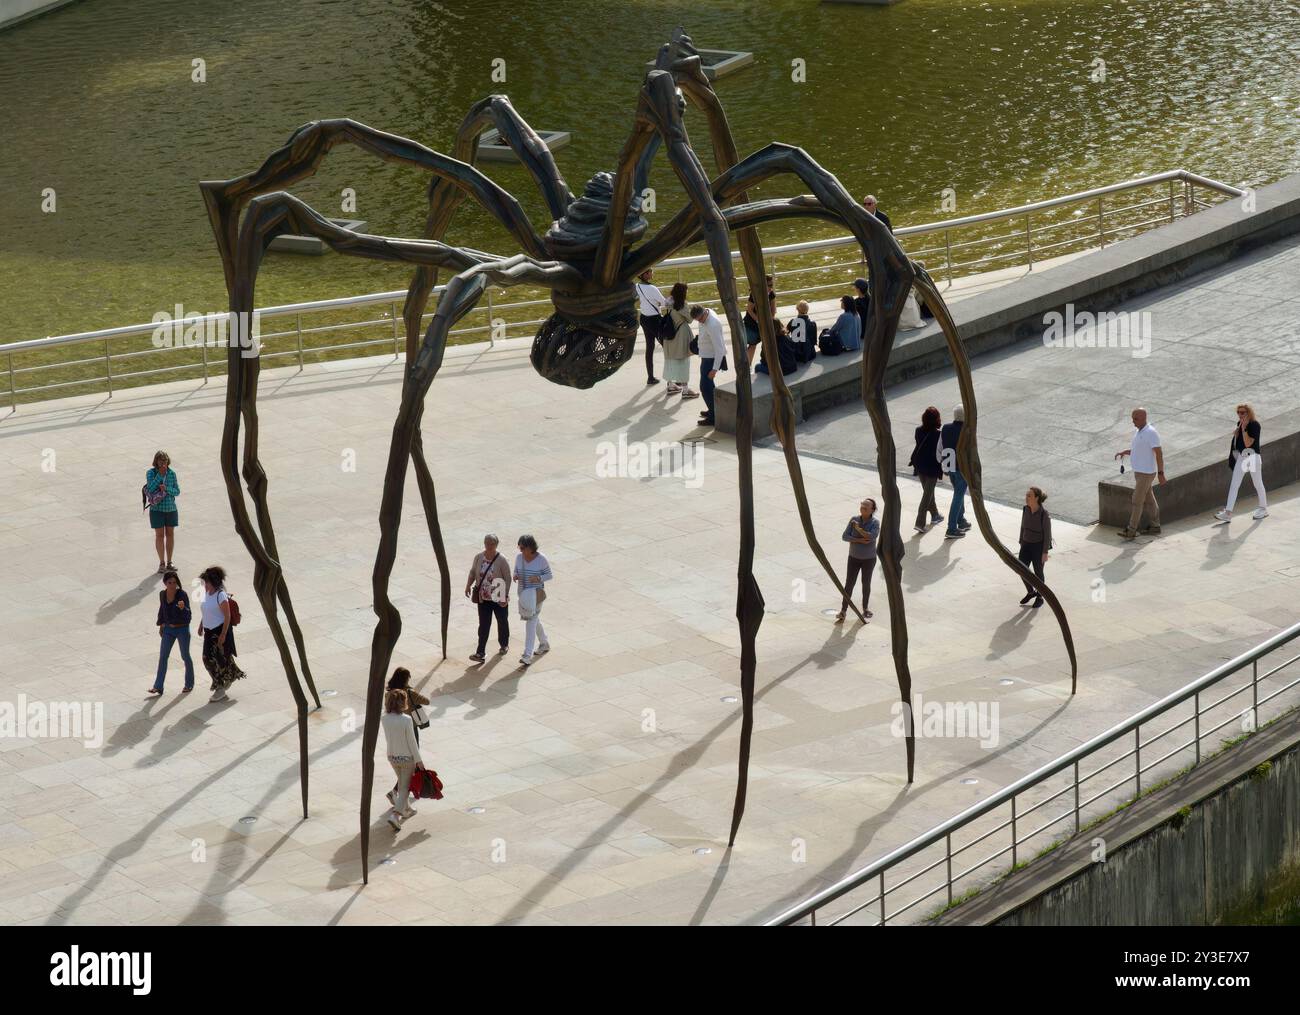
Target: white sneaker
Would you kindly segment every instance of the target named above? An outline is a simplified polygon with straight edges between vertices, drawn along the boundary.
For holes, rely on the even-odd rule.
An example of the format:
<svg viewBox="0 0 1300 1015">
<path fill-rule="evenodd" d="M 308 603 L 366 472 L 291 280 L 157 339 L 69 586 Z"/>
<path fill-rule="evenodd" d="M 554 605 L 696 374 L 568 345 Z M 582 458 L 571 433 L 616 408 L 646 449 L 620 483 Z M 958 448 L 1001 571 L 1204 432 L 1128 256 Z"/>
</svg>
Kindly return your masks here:
<svg viewBox="0 0 1300 1015">
<path fill-rule="evenodd" d="M 216 690 L 210 697 L 209 702 L 212 703 L 223 701 L 228 698 L 228 694 L 226 688 L 222 687 Z"/>
<path fill-rule="evenodd" d="M 1216 520 L 1227 522 L 1227 521 L 1231 521 L 1232 516 L 1231 512 L 1226 511 L 1226 509 L 1222 509 L 1215 513 Z"/>
<path fill-rule="evenodd" d="M 533 661 L 533 657 L 526 655 L 520 658 L 519 662 L 522 666 L 527 667 L 531 665 Z"/>
<path fill-rule="evenodd" d="M 1268 508 L 1260 507 L 1253 514 L 1253 519 L 1257 520 L 1261 520 L 1269 516 Z"/>
<path fill-rule="evenodd" d="M 549 652 L 550 648 L 549 643 L 541 643 L 536 650 L 534 654 L 535 656 L 539 656 Z"/>
</svg>

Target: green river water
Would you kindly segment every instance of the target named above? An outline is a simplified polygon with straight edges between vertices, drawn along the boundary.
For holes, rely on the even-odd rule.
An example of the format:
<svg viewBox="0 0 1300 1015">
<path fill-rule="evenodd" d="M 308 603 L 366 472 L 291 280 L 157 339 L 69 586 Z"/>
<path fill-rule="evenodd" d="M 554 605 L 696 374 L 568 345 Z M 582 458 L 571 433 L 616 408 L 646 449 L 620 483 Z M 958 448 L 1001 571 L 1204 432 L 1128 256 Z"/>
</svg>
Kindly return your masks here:
<svg viewBox="0 0 1300 1015">
<path fill-rule="evenodd" d="M 959 214 L 976 213 L 1179 166 L 1241 186 L 1270 182 L 1300 167 L 1300 6 L 1288 0 L 1002 0 L 912 0 L 883 9 L 793 0 L 699 2 L 599 0 L 584 3 L 291 0 L 86 0 L 0 34 L 0 98 L 7 122 L 0 148 L 0 342 L 141 322 L 178 302 L 191 311 L 225 309 L 224 285 L 196 182 L 249 172 L 308 119 L 348 116 L 445 150 L 470 102 L 503 90 L 535 127 L 574 132 L 557 161 L 575 192 L 595 170 L 612 168 L 631 122 L 644 65 L 678 23 L 702 46 L 753 50 L 757 63 L 716 83 L 743 154 L 775 139 L 803 146 L 858 194 L 874 190 L 897 225 L 941 219 L 940 191 L 953 188 Z M 339 214 L 342 188 L 356 189 L 358 214 L 376 233 L 420 235 L 426 179 L 341 147 L 296 192 L 325 214 Z M 406 287 L 402 268 L 333 255 L 318 258 L 272 254 L 257 284 L 259 306 Z M 507 253 L 516 250 L 503 231 L 467 203 L 448 240 Z M 541 229 L 548 218 L 533 185 L 517 166 L 489 164 L 485 170 L 515 194 Z M 764 243 L 810 238 L 832 227 L 804 223 L 764 228 Z M 663 219 L 678 208 L 681 193 L 662 161 L 655 177 Z M 790 179 L 767 183 L 759 197 L 806 190 Z M 807 82 L 791 81 L 794 59 L 806 61 Z M 206 61 L 206 82 L 192 82 L 193 60 Z M 46 187 L 56 193 L 56 212 L 41 211 Z M 490 79 L 497 58 L 505 61 L 506 82 Z M 1097 57 L 1105 61 L 1106 81 L 1091 81 Z M 699 119 L 688 119 L 698 143 L 708 144 Z"/>
</svg>

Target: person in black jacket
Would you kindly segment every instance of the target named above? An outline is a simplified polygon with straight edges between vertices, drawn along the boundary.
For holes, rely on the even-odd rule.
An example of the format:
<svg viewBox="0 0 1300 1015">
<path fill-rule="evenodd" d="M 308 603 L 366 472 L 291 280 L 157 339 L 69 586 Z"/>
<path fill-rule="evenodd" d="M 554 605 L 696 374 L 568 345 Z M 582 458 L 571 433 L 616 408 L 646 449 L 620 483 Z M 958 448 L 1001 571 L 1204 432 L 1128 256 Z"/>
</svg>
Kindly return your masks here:
<svg viewBox="0 0 1300 1015">
<path fill-rule="evenodd" d="M 926 513 L 930 514 L 932 523 L 944 522 L 944 516 L 938 512 L 935 496 L 935 487 L 943 475 L 938 449 L 941 431 L 941 414 L 935 406 L 929 406 L 923 414 L 921 424 L 915 431 L 915 446 L 909 463 L 922 482 L 923 494 L 916 516 L 915 529 L 919 532 L 926 531 Z"/>
<path fill-rule="evenodd" d="M 888 216 L 878 208 L 876 196 L 868 194 L 863 199 L 863 207 L 886 225 L 892 235 L 893 231 L 891 222 Z"/>
<path fill-rule="evenodd" d="M 1251 405 L 1244 403 L 1236 407 L 1238 422 L 1232 436 L 1227 464 L 1232 473 L 1226 506 L 1214 516 L 1220 521 L 1230 522 L 1244 474 L 1249 474 L 1258 498 L 1258 506 L 1253 515 L 1254 520 L 1261 520 L 1268 516 L 1266 491 L 1262 475 L 1262 428 Z"/>
<path fill-rule="evenodd" d="M 797 315 L 786 324 L 786 332 L 794 346 L 796 360 L 801 363 L 811 362 L 816 358 L 818 333 L 817 326 L 808 315 L 810 305 L 801 299 L 796 306 Z"/>
<path fill-rule="evenodd" d="M 946 538 L 962 538 L 971 526 L 965 519 L 965 496 L 968 485 L 959 468 L 956 458 L 956 451 L 964 421 L 964 408 L 959 405 L 952 410 L 952 422 L 942 426 L 938 451 L 941 467 L 952 484 L 953 492 L 948 515 Z"/>
<path fill-rule="evenodd" d="M 190 652 L 190 625 L 192 614 L 188 595 L 181 587 L 177 571 L 167 570 L 163 577 L 164 590 L 160 593 L 157 620 L 161 641 L 160 652 L 155 681 L 148 693 L 154 695 L 162 695 L 172 645 L 179 642 L 182 659 L 185 667 L 185 682 L 182 693 L 192 692 L 194 685 L 194 668 Z"/>
<path fill-rule="evenodd" d="M 870 318 L 870 289 L 869 282 L 864 278 L 859 278 L 854 281 L 853 285 L 858 295 L 853 298 L 854 309 L 859 318 L 859 334 L 864 346 L 868 333 Z"/>
<path fill-rule="evenodd" d="M 1032 567 L 1034 573 L 1040 581 L 1044 581 L 1044 567 L 1049 557 L 1052 544 L 1050 516 L 1043 505 L 1048 495 L 1040 488 L 1032 486 L 1027 489 L 1021 520 L 1019 561 L 1028 568 Z M 1031 598 L 1033 608 L 1040 608 L 1045 601 L 1028 582 L 1024 582 L 1027 594 L 1019 601 L 1022 606 L 1029 604 Z"/>
</svg>

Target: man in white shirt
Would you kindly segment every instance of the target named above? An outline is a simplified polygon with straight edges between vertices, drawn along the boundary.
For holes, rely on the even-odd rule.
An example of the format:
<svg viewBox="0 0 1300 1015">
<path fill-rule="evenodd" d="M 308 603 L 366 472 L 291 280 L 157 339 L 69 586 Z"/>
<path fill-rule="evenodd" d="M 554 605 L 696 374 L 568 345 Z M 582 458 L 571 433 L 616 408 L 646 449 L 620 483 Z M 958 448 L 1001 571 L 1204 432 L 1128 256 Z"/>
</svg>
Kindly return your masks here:
<svg viewBox="0 0 1300 1015">
<path fill-rule="evenodd" d="M 659 384 L 659 379 L 654 376 L 654 350 L 661 311 L 668 308 L 668 303 L 658 288 L 652 284 L 653 271 L 647 268 L 640 276 L 635 288 L 638 297 L 641 327 L 646 341 L 646 355 L 647 385 Z"/>
<path fill-rule="evenodd" d="M 1118 533 L 1126 540 L 1135 539 L 1144 507 L 1149 518 L 1149 524 L 1144 533 L 1159 534 L 1161 530 L 1158 504 L 1154 494 L 1153 485 L 1164 485 L 1163 453 L 1158 432 L 1148 421 L 1147 409 L 1139 407 L 1132 411 L 1131 418 L 1135 430 L 1130 449 L 1116 454 L 1115 458 L 1130 457 L 1135 483 L 1130 519 L 1126 528 Z"/>
<path fill-rule="evenodd" d="M 696 305 L 691 308 L 690 317 L 698 324 L 698 344 L 701 361 L 700 391 L 707 409 L 701 414 L 700 425 L 711 427 L 715 425 L 714 406 L 715 378 L 720 364 L 725 357 L 724 329 L 720 319 L 711 309 Z"/>
</svg>

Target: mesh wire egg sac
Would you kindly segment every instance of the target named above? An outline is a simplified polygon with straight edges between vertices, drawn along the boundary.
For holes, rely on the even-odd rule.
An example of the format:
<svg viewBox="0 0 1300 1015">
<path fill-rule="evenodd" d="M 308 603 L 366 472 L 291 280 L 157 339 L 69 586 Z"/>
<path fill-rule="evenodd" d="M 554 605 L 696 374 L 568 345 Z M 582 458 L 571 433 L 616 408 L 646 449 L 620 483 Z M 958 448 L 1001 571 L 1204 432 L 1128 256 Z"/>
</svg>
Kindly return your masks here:
<svg viewBox="0 0 1300 1015">
<path fill-rule="evenodd" d="M 631 357 L 636 337 L 637 319 L 632 309 L 617 312 L 602 322 L 602 328 L 615 334 L 602 334 L 575 323 L 561 314 L 555 312 L 541 325 L 534 339 L 530 356 L 533 366 L 541 376 L 552 382 L 581 389 L 589 388 L 614 373 Z"/>
</svg>

